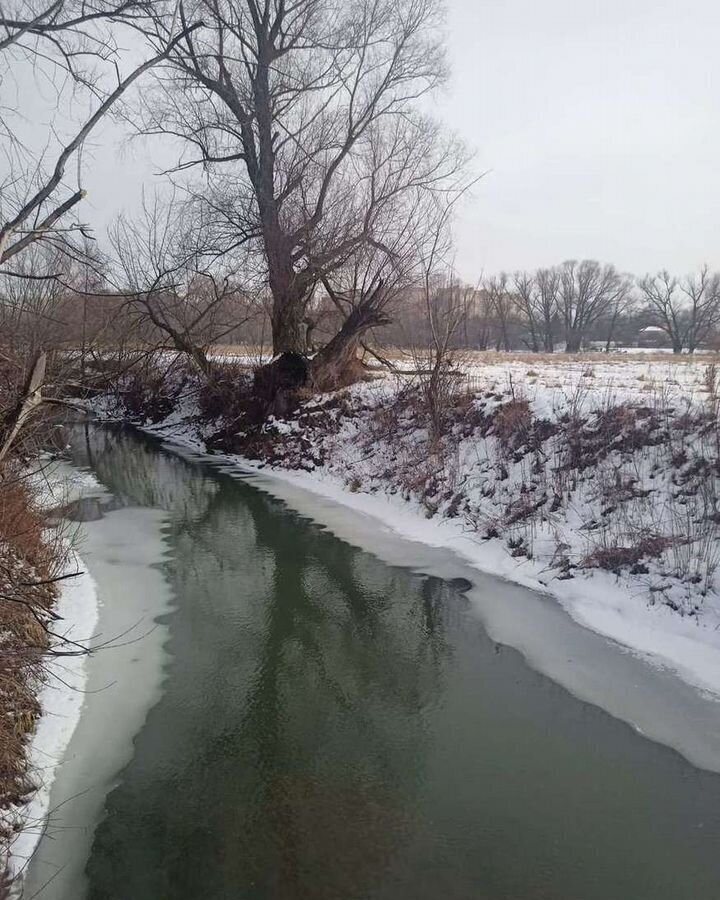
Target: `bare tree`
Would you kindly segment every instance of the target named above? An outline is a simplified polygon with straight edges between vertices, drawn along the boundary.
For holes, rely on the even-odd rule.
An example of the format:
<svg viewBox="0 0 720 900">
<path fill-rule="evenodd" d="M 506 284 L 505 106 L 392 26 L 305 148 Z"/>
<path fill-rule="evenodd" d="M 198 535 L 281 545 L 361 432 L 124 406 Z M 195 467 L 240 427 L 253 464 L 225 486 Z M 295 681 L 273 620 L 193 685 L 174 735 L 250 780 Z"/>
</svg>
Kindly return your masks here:
<svg viewBox="0 0 720 900">
<path fill-rule="evenodd" d="M 560 310 L 564 326 L 567 352 L 576 352 L 581 349 L 583 340 L 589 328 L 605 315 L 611 312 L 617 305 L 625 303 L 630 295 L 631 283 L 628 278 L 618 273 L 613 265 L 602 265 L 594 260 L 566 261 L 560 269 L 560 286 L 559 290 Z"/>
<path fill-rule="evenodd" d="M 331 281 L 355 255 L 372 251 L 382 258 L 385 272 L 395 264 L 395 236 L 423 229 L 422 213 L 428 196 L 445 198 L 465 188 L 464 154 L 455 140 L 417 111 L 417 100 L 444 80 L 445 66 L 439 39 L 439 4 L 432 0 L 298 0 L 292 3 L 218 0 L 201 0 L 191 7 L 206 26 L 177 44 L 169 57 L 173 70 L 163 69 L 145 130 L 179 135 L 190 147 L 176 167 L 181 170 L 202 165 L 210 186 L 195 190 L 214 216 L 217 253 L 230 253 L 244 245 L 260 257 L 272 295 L 271 323 L 274 353 L 304 354 L 307 350 L 307 316 L 318 286 Z M 153 4 L 156 41 L 167 41 L 176 4 Z M 366 328 L 367 318 L 356 315 L 342 323 L 346 336 L 353 327 Z M 190 7 L 182 0 L 177 7 L 184 28 L 190 23 Z M 329 348 L 317 360 L 337 368 Z M 344 340 L 332 344 L 343 354 L 347 346 Z"/>
<path fill-rule="evenodd" d="M 64 227 L 59 223 L 85 196 L 85 191 L 80 187 L 62 199 L 58 196 L 63 190 L 67 166 L 99 123 L 117 103 L 138 78 L 172 53 L 174 46 L 187 36 L 183 33 L 173 38 L 163 50 L 131 71 L 126 77 L 120 78 L 91 115 L 79 128 L 67 144 L 60 150 L 50 171 L 45 174 L 39 173 L 36 167 L 24 172 L 12 172 L 9 179 L 16 185 L 15 196 L 20 196 L 23 189 L 27 191 L 27 195 L 15 203 L 11 211 L 0 210 L 0 264 L 5 263 L 36 241 L 56 236 L 63 232 L 74 232 L 85 233 L 86 229 L 81 224 L 75 223 Z"/>
<path fill-rule="evenodd" d="M 512 300 L 520 316 L 527 326 L 529 334 L 529 348 L 534 352 L 539 352 L 541 348 L 541 322 L 538 312 L 538 288 L 536 274 L 525 271 L 518 271 L 513 274 L 513 287 Z"/>
<path fill-rule="evenodd" d="M 114 285 L 119 293 L 126 293 L 129 308 L 139 317 L 143 344 L 159 349 L 171 349 L 187 355 L 201 373 L 207 375 L 210 371 L 208 348 L 243 323 L 238 318 L 239 298 L 246 299 L 240 283 L 228 272 L 206 266 L 203 222 L 192 217 L 187 205 L 173 201 L 161 202 L 156 198 L 152 203 L 144 202 L 141 214 L 130 219 L 120 217 L 111 231 L 111 242 L 114 248 L 117 272 Z M 251 307 L 246 303 L 241 306 L 247 312 Z"/>
<path fill-rule="evenodd" d="M 710 273 L 708 266 L 704 265 L 696 276 L 690 275 L 685 278 L 681 287 L 687 299 L 687 315 L 686 344 L 689 352 L 694 353 L 698 346 L 717 325 L 720 320 L 720 273 Z"/>
<path fill-rule="evenodd" d="M 646 276 L 637 283 L 648 309 L 652 323 L 663 329 L 668 336 L 675 354 L 679 354 L 685 349 L 694 352 L 700 342 L 704 341 L 720 319 L 720 276 L 716 273 L 711 274 L 705 265 L 697 276 L 688 276 L 682 281 L 665 270 L 654 276 Z"/>
<path fill-rule="evenodd" d="M 485 279 L 484 288 L 487 299 L 488 308 L 494 322 L 496 333 L 496 349 L 508 351 L 511 349 L 511 342 L 510 329 L 513 309 L 516 305 L 509 289 L 509 278 L 504 272 L 497 276 L 493 276 Z"/>
<path fill-rule="evenodd" d="M 680 354 L 683 349 L 685 335 L 684 316 L 684 296 L 680 290 L 677 278 L 671 275 L 666 269 L 654 276 L 646 276 L 637 283 L 647 306 L 652 322 L 665 331 L 672 345 L 674 354 Z"/>
<path fill-rule="evenodd" d="M 93 131 L 144 73 L 170 55 L 176 43 L 192 31 L 192 26 L 170 37 L 151 57 L 123 75 L 113 30 L 118 20 L 126 15 L 133 21 L 140 15 L 141 4 L 129 1 L 109 3 L 91 0 L 58 0 L 52 3 L 19 0 L 0 8 L 0 153 L 7 164 L 0 186 L 0 275 L 16 284 L 24 283 L 27 294 L 31 282 L 59 280 L 66 267 L 61 256 L 70 264 L 84 256 L 84 243 L 88 235 L 86 226 L 70 216 L 86 194 L 81 185 L 80 150 Z M 78 101 L 77 90 L 94 105 L 94 111 L 80 124 L 49 122 L 36 153 L 22 141 L 22 114 L 17 109 L 10 92 L 13 81 L 21 78 L 57 84 L 58 118 L 62 102 Z M 33 347 L 17 339 L 12 342 L 12 368 L 39 371 Z M 71 188 L 67 168 L 77 162 L 77 185 Z M 28 303 L 23 306 L 23 328 L 28 332 Z M 49 249 L 48 253 L 27 254 L 38 245 Z M 41 386 L 33 386 L 33 398 L 38 398 Z M 71 133 L 65 140 L 58 137 L 62 131 Z M 48 321 L 49 311 L 43 308 L 43 321 Z"/>
<path fill-rule="evenodd" d="M 514 303 L 527 325 L 530 339 L 530 348 L 536 352 L 543 351 L 549 353 L 554 352 L 555 329 L 559 310 L 560 271 L 555 267 L 540 269 L 532 273 L 525 271 L 516 272 L 513 277 L 514 292 L 512 296 Z"/>
<path fill-rule="evenodd" d="M 559 302 L 561 278 L 558 269 L 554 267 L 550 268 L 539 269 L 536 275 L 538 290 L 538 300 L 537 304 L 538 316 L 540 322 L 544 351 L 550 353 L 554 352 L 554 336 L 556 323 L 559 311 Z"/>
</svg>

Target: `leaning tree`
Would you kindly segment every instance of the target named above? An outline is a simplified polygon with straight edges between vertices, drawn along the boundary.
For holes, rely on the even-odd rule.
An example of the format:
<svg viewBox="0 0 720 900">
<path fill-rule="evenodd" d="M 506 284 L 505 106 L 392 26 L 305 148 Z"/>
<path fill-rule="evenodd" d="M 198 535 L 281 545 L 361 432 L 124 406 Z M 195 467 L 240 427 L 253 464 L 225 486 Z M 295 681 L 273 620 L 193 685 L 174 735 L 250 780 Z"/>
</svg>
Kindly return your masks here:
<svg viewBox="0 0 720 900">
<path fill-rule="evenodd" d="M 428 238 L 467 183 L 464 149 L 421 110 L 422 98 L 443 82 L 446 70 L 440 36 L 440 6 L 434 0 L 182 0 L 150 4 L 154 25 L 149 39 L 164 47 L 177 24 L 189 34 L 174 46 L 166 65 L 156 71 L 156 91 L 146 99 L 144 129 L 151 133 L 178 135 L 186 144 L 176 170 L 202 169 L 204 178 L 189 189 L 195 202 L 203 204 L 214 225 L 213 254 L 231 254 L 241 248 L 261 261 L 262 276 L 270 290 L 273 350 L 276 355 L 306 356 L 308 323 L 319 292 L 344 311 L 340 329 L 304 371 L 319 384 L 352 360 L 352 348 L 367 330 L 384 322 L 400 279 L 408 283 L 420 275 Z"/>
</svg>

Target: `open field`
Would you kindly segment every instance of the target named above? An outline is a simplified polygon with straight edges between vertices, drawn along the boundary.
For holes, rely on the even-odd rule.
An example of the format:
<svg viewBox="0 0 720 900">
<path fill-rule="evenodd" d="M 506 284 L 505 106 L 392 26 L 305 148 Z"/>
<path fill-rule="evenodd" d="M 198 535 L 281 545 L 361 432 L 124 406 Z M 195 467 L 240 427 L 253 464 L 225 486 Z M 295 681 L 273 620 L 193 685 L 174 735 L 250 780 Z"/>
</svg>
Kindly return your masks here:
<svg viewBox="0 0 720 900">
<path fill-rule="evenodd" d="M 454 358 L 455 366 L 466 375 L 467 389 L 475 391 L 523 392 L 526 397 L 549 412 L 566 404 L 582 402 L 583 407 L 591 408 L 601 402 L 648 402 L 649 398 L 659 396 L 675 403 L 697 405 L 708 398 L 708 368 L 720 365 L 720 357 L 715 352 L 676 356 L 669 352 L 628 350 L 624 352 L 568 354 L 509 353 L 490 351 L 457 351 Z M 252 367 L 269 358 L 262 348 L 242 345 L 221 345 L 212 348 L 210 354 L 213 359 L 243 364 Z M 400 370 L 415 370 L 424 352 L 393 348 L 380 353 Z M 375 360 L 367 358 L 376 373 L 383 374 Z"/>
</svg>

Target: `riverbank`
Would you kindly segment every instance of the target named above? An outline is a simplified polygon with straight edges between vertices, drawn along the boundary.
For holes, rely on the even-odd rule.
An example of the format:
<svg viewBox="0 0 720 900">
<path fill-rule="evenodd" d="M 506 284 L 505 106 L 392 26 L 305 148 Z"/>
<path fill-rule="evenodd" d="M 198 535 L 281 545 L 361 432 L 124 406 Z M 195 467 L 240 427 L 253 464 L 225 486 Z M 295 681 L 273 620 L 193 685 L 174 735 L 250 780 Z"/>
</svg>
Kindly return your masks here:
<svg viewBox="0 0 720 900">
<path fill-rule="evenodd" d="M 524 383 L 499 384 L 495 373 L 448 398 L 441 433 L 433 435 L 423 401 L 423 386 L 403 378 L 384 378 L 305 402 L 291 417 L 250 428 L 243 421 L 243 384 L 217 383 L 202 387 L 186 380 L 172 388 L 149 420 L 138 413 L 137 396 L 131 415 L 121 399 L 105 397 L 94 406 L 102 417 L 131 419 L 159 437 L 225 458 L 240 466 L 267 470 L 378 519 L 400 535 L 457 551 L 477 568 L 531 588 L 551 593 L 577 622 L 670 669 L 696 688 L 720 696 L 720 607 L 714 576 L 720 552 L 717 499 L 718 448 L 715 382 L 703 370 L 694 374 L 701 391 L 664 397 L 659 387 L 611 391 L 578 373 L 578 382 L 562 388 L 528 372 Z"/>
<path fill-rule="evenodd" d="M 479 883 L 498 896 L 675 899 L 680 896 L 711 897 L 718 882 L 717 834 L 720 746 L 717 704 L 574 622 L 551 598 L 478 573 L 452 553 L 396 538 L 378 522 L 273 476 L 147 438 L 135 429 L 86 424 L 68 433 L 68 457 L 74 467 L 94 472 L 107 493 L 96 502 L 86 501 L 83 552 L 103 598 L 99 631 L 110 635 L 139 620 L 158 623 L 149 636 L 88 659 L 92 672 L 84 712 L 53 787 L 52 807 L 71 797 L 31 863 L 25 893 L 53 900 L 222 897 L 258 892 L 287 896 L 337 897 L 363 893 L 384 900 L 474 896 Z M 165 582 L 172 594 L 167 614 L 157 608 Z M 153 697 L 140 697 L 154 683 Z"/>
<path fill-rule="evenodd" d="M 107 488 L 104 478 L 96 477 L 87 464 L 71 465 L 65 460 L 55 463 L 59 480 L 72 486 L 63 514 L 76 530 L 82 559 L 96 598 L 95 619 L 90 628 L 94 652 L 82 658 L 83 676 L 82 693 L 72 692 L 82 709 L 77 726 L 63 734 L 65 744 L 52 759 L 58 764 L 47 792 L 50 815 L 23 882 L 27 896 L 80 898 L 86 894 L 85 868 L 97 823 L 101 820 L 107 794 L 116 785 L 118 774 L 133 756 L 133 742 L 148 713 L 161 695 L 167 628 L 157 621 L 172 610 L 172 592 L 162 569 L 168 552 L 164 536 L 168 518 L 161 510 L 136 507 Z M 50 730 L 64 697 L 56 694 L 40 722 L 38 733 L 46 721 Z M 86 638 L 89 622 L 79 632 Z"/>
<path fill-rule="evenodd" d="M 38 628 L 26 639 L 30 655 L 26 684 L 31 716 L 22 740 L 14 746 L 18 767 L 23 773 L 22 789 L 3 806 L 4 863 L 7 874 L 7 892 L 23 880 L 26 868 L 41 838 L 51 824 L 50 794 L 57 770 L 80 718 L 87 676 L 87 656 L 91 646 L 97 620 L 97 595 L 94 583 L 76 549 L 73 531 L 61 524 L 56 512 L 78 497 L 78 484 L 57 473 L 55 466 L 44 461 L 40 472 L 23 477 L 25 510 L 23 527 L 16 518 L 13 528 L 14 534 L 23 534 L 26 553 L 28 536 L 34 532 L 40 561 L 34 563 L 32 579 L 25 574 L 16 556 L 11 570 L 13 603 L 27 604 L 28 582 L 45 582 L 46 598 L 41 614 L 25 606 Z M 12 709 L 11 700 L 6 695 L 5 702 Z"/>
<path fill-rule="evenodd" d="M 33 782 L 33 792 L 25 806 L 18 808 L 14 828 L 17 832 L 9 845 L 9 867 L 13 879 L 22 878 L 43 834 L 52 829 L 53 812 L 50 807 L 51 790 L 59 767 L 81 716 L 87 679 L 87 656 L 74 642 L 85 646 L 94 632 L 97 619 L 97 598 L 96 587 L 81 558 L 71 551 L 65 575 L 70 577 L 62 583 L 54 612 L 61 624 L 62 638 L 55 642 L 55 650 L 70 654 L 76 650 L 78 655 L 64 655 L 52 659 L 46 664 L 43 684 L 38 694 L 39 718 L 27 752 L 28 770 Z"/>
</svg>

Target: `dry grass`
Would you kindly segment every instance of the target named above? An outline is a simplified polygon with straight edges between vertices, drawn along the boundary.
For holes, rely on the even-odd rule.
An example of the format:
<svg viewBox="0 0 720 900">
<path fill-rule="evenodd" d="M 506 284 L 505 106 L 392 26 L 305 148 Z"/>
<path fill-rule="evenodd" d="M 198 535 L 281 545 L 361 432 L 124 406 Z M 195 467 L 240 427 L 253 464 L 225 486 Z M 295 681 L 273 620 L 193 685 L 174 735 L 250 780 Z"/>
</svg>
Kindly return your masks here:
<svg viewBox="0 0 720 900">
<path fill-rule="evenodd" d="M 631 362 L 666 363 L 690 365 L 699 364 L 708 364 L 718 361 L 718 354 L 713 352 L 699 352 L 692 355 L 686 354 L 675 355 L 667 352 L 648 352 L 634 351 L 605 353 L 596 351 L 570 354 L 562 352 L 550 353 L 535 353 L 528 351 L 499 351 L 461 350 L 462 361 L 471 365 L 500 365 L 504 363 L 519 363 L 526 364 L 530 367 L 537 365 L 562 365 L 563 363 L 584 364 L 622 365 Z M 248 344 L 220 344 L 210 347 L 210 355 L 247 358 L 253 362 L 271 353 L 271 347 Z M 374 347 L 382 356 L 392 361 L 413 360 L 415 351 L 399 347 Z"/>
<path fill-rule="evenodd" d="M 34 730 L 39 711 L 36 693 L 42 677 L 44 655 L 48 648 L 47 624 L 50 620 L 50 610 L 56 598 L 56 588 L 52 581 L 57 572 L 58 548 L 44 538 L 44 517 L 36 506 L 26 479 L 7 466 L 0 476 L 0 637 L 2 644 L 0 661 L 0 811 L 22 803 L 34 786 L 28 769 L 26 756 L 28 741 Z M 0 847 L 6 851 L 13 834 L 11 826 L 3 823 L 0 827 Z M 0 876 L 0 898 L 7 895 L 6 873 Z"/>
<path fill-rule="evenodd" d="M 493 351 L 463 350 L 461 353 L 463 362 L 469 365 L 500 365 L 508 363 L 524 364 L 530 367 L 548 365 L 558 366 L 567 363 L 576 365 L 580 363 L 590 366 L 594 364 L 603 365 L 622 365 L 634 362 L 680 364 L 688 365 L 707 364 L 718 361 L 718 354 L 711 352 L 699 352 L 692 355 L 685 354 L 677 355 L 665 352 L 635 352 L 631 350 L 626 352 L 585 352 L 572 354 L 562 352 L 550 353 L 535 353 L 527 351 Z M 413 358 L 407 349 L 392 347 L 382 349 L 382 355 L 393 361 Z"/>
</svg>

